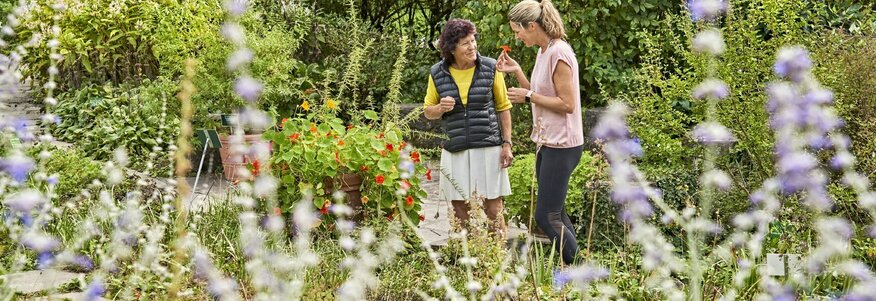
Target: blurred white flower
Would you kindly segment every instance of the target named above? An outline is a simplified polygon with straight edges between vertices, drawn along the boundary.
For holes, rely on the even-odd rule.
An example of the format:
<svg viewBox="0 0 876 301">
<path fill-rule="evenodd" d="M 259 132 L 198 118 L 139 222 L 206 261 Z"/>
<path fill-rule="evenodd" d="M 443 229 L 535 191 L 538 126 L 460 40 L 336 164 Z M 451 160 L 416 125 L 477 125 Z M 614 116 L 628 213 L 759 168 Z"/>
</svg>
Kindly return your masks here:
<svg viewBox="0 0 876 301">
<path fill-rule="evenodd" d="M 717 56 L 722 54 L 725 50 L 725 45 L 720 31 L 712 28 L 703 31 L 697 34 L 697 35 L 692 42 L 692 48 L 695 52 L 711 54 Z"/>
</svg>

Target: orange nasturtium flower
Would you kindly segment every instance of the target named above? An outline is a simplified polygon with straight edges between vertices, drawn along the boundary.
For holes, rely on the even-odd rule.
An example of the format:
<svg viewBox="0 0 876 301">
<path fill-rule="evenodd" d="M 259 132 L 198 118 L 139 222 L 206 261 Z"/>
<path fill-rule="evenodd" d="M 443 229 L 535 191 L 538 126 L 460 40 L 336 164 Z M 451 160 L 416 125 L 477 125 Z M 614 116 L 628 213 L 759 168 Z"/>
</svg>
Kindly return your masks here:
<svg viewBox="0 0 876 301">
<path fill-rule="evenodd" d="M 369 200 L 368 196 L 362 196 L 361 199 L 362 204 L 367 204 Z"/>
<path fill-rule="evenodd" d="M 419 152 L 418 154 L 416 151 L 411 153 L 411 158 L 414 163 L 419 163 L 421 161 Z"/>
<path fill-rule="evenodd" d="M 315 124 L 313 123 L 311 123 L 309 131 L 315 134 L 316 132 L 317 134 L 317 128 Z"/>
<path fill-rule="evenodd" d="M 410 207 L 413 206 L 414 202 L 414 200 L 412 196 L 408 195 L 406 199 L 406 205 Z"/>
<path fill-rule="evenodd" d="M 346 143 L 342 140 L 339 140 L 337 144 L 339 146 L 344 146 L 345 144 Z"/>
<path fill-rule="evenodd" d="M 298 133 L 294 133 L 289 136 L 288 137 L 293 144 L 298 142 L 299 138 L 300 138 L 300 134 Z"/>
<path fill-rule="evenodd" d="M 254 160 L 254 161 L 252 164 L 253 168 L 252 173 L 254 176 L 258 176 L 260 172 L 260 164 L 259 160 Z"/>
<path fill-rule="evenodd" d="M 387 143 L 386 145 L 386 149 L 391 152 L 392 151 L 394 150 L 394 146 L 391 144 Z"/>
<path fill-rule="evenodd" d="M 360 167 L 360 171 L 364 172 L 368 170 L 368 167 L 364 165 L 363 165 L 361 166 Z"/>
<path fill-rule="evenodd" d="M 330 98 L 328 98 L 326 102 L 326 105 L 329 109 L 333 110 L 337 108 L 337 104 Z"/>
<path fill-rule="evenodd" d="M 328 213 L 329 208 L 331 204 L 332 203 L 328 200 L 325 200 L 321 209 L 320 208 L 320 213 L 324 215 Z"/>
<path fill-rule="evenodd" d="M 309 101 L 305 100 L 299 105 L 303 110 L 308 111 L 310 107 L 308 102 Z"/>
<path fill-rule="evenodd" d="M 502 53 L 504 54 L 508 52 L 511 52 L 511 50 L 510 46 L 506 45 L 503 45 L 499 47 L 503 50 Z"/>
<path fill-rule="evenodd" d="M 377 175 L 375 178 L 375 182 L 378 184 L 383 184 L 385 180 L 385 177 L 382 175 Z"/>
</svg>

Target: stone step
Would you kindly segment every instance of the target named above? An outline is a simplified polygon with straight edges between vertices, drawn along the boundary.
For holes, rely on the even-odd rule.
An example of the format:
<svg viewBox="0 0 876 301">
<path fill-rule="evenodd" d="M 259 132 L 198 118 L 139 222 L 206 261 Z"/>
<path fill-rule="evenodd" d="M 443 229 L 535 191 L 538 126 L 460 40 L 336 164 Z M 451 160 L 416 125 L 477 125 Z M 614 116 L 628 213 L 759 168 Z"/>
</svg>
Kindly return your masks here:
<svg viewBox="0 0 876 301">
<path fill-rule="evenodd" d="M 87 295 L 83 292 L 74 292 L 72 293 L 56 294 L 48 296 L 42 297 L 38 297 L 31 299 L 37 301 L 53 301 L 70 300 L 75 301 L 86 300 Z M 103 298 L 99 297 L 91 300 L 108 300 Z"/>
<path fill-rule="evenodd" d="M 76 281 L 85 277 L 85 274 L 79 273 L 73 273 L 59 270 L 49 269 L 45 270 L 27 271 L 4 275 L 0 276 L 5 280 L 7 287 L 18 293 L 25 294 L 30 294 L 53 290 L 73 281 Z"/>
</svg>

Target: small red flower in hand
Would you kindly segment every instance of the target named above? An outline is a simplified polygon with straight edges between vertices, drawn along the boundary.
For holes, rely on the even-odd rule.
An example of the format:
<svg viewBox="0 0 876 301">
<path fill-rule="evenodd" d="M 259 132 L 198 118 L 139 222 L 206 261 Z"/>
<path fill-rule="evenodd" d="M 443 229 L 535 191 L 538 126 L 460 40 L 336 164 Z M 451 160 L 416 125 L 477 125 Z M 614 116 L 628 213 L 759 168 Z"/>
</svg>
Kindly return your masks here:
<svg viewBox="0 0 876 301">
<path fill-rule="evenodd" d="M 499 47 L 503 50 L 502 53 L 502 54 L 506 54 L 507 52 L 511 52 L 511 50 L 510 46 L 506 45 L 503 45 Z"/>
</svg>

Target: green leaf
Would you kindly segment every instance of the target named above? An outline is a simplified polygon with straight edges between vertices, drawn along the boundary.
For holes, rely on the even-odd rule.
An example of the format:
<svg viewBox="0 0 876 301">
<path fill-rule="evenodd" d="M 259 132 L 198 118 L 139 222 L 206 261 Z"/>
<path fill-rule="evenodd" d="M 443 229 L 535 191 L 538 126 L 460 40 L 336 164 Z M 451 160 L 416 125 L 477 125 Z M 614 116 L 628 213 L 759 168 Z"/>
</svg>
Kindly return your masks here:
<svg viewBox="0 0 876 301">
<path fill-rule="evenodd" d="M 90 60 L 87 56 L 82 56 L 81 59 L 83 66 L 86 70 L 88 73 L 92 73 L 92 66 Z"/>
<path fill-rule="evenodd" d="M 370 140 L 371 147 L 375 149 L 373 150 L 379 151 L 384 149 L 385 145 L 384 146 L 380 140 L 372 139 L 374 140 Z"/>
<path fill-rule="evenodd" d="M 364 115 L 364 117 L 370 120 L 377 120 L 378 118 L 378 116 L 376 112 L 372 110 L 367 110 L 361 113 L 365 114 Z"/>
</svg>

